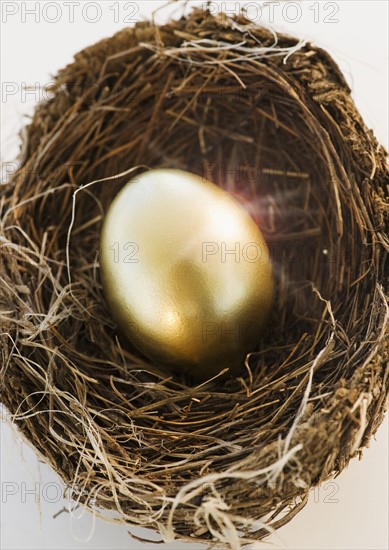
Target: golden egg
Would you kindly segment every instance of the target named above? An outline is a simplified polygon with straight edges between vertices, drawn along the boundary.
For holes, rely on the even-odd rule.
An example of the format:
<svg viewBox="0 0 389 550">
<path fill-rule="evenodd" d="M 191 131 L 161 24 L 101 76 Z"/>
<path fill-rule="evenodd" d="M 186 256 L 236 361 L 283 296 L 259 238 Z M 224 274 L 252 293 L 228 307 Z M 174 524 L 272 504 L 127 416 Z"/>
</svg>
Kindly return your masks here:
<svg viewBox="0 0 389 550">
<path fill-rule="evenodd" d="M 101 274 L 106 298 L 112 314 L 121 332 L 147 357 L 160 368 L 164 366 L 200 379 L 210 378 L 226 367 L 232 372 L 244 367 L 245 354 L 252 351 L 271 308 L 273 291 L 272 271 L 268 250 L 258 227 L 246 210 L 225 191 L 200 176 L 180 170 L 166 169 L 154 169 L 134 178 L 118 193 L 107 212 L 102 231 L 100 247 Z"/>
</svg>

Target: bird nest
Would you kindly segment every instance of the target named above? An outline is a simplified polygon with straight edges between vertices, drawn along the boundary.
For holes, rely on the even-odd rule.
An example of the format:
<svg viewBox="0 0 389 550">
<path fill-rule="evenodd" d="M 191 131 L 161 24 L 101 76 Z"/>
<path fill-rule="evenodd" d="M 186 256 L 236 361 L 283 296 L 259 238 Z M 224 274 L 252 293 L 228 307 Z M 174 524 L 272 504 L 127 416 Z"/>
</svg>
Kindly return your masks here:
<svg viewBox="0 0 389 550">
<path fill-rule="evenodd" d="M 339 473 L 365 447 L 384 417 L 389 384 L 387 324 L 388 222 L 386 153 L 366 127 L 351 98 L 350 89 L 335 62 L 323 49 L 253 24 L 244 17 L 214 16 L 198 9 L 163 26 L 144 21 L 82 51 L 56 76 L 49 99 L 39 105 L 27 129 L 20 168 L 3 188 L 1 200 L 1 284 L 2 402 L 25 437 L 64 480 L 70 498 L 115 521 L 155 529 L 164 538 L 208 542 L 233 548 L 264 537 L 290 520 L 306 504 L 310 488 Z M 258 222 L 270 249 L 276 285 L 274 311 L 268 327 L 242 366 L 242 375 L 195 385 L 181 376 L 163 376 L 121 336 L 109 314 L 101 286 L 98 251 L 102 221 L 112 199 L 131 176 L 154 167 L 179 168 L 203 175 L 242 200 Z"/>
</svg>

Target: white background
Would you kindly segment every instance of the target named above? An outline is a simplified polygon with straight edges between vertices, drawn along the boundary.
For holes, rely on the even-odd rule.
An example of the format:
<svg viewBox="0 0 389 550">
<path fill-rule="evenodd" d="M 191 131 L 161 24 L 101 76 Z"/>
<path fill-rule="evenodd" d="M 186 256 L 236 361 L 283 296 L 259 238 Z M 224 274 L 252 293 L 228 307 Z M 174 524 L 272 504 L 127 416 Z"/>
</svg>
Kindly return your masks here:
<svg viewBox="0 0 389 550">
<path fill-rule="evenodd" d="M 28 2 L 3 0 L 2 5 L 2 100 L 2 162 L 14 160 L 18 147 L 18 132 L 27 121 L 26 115 L 45 94 L 38 89 L 51 81 L 51 75 L 72 60 L 73 53 L 127 26 L 124 19 L 142 20 L 164 2 L 144 0 L 136 2 L 73 2 L 74 16 L 66 2 Z M 8 549 L 148 549 L 151 545 L 144 545 L 130 538 L 127 527 L 111 525 L 79 509 L 72 513 L 64 512 L 52 519 L 60 510 L 70 505 L 59 496 L 63 485 L 50 468 L 39 462 L 34 452 L 21 441 L 4 417 L 1 426 L 1 548 Z M 388 147 L 388 5 L 386 1 L 343 0 L 335 2 L 304 2 L 273 2 L 274 28 L 306 38 L 329 50 L 339 64 L 352 88 L 355 101 L 366 122 L 375 132 L 381 143 Z M 360 461 L 354 459 L 349 466 L 337 479 L 313 492 L 306 508 L 291 522 L 270 539 L 274 547 L 296 549 L 385 549 L 389 547 L 388 526 L 388 423 L 386 419 Z M 272 13 L 271 8 L 260 2 L 212 2 L 214 8 L 224 6 L 228 9 L 246 5 L 259 23 L 268 24 Z M 162 550 L 206 548 L 201 545 L 176 543 L 157 546 Z M 158 20 L 165 21 L 170 9 L 159 11 Z M 269 544 L 257 543 L 255 549 L 269 548 Z M 157 540 L 156 534 L 147 532 L 147 537 Z M 25 86 L 32 86 L 30 93 L 23 92 Z M 136 534 L 146 532 L 134 528 Z M 5 172 L 13 165 L 6 164 Z M 189 2 L 201 6 L 203 2 Z"/>
</svg>

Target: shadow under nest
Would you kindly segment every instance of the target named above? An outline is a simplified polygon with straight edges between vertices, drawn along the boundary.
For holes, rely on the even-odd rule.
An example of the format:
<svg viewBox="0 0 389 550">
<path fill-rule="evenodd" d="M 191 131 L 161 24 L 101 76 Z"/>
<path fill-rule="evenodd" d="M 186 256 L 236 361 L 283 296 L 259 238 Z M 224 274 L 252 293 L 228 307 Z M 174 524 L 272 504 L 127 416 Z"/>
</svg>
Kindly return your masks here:
<svg viewBox="0 0 389 550">
<path fill-rule="evenodd" d="M 213 541 L 233 547 L 261 538 L 291 519 L 305 504 L 310 487 L 340 472 L 368 441 L 383 419 L 388 391 L 388 351 L 387 324 L 388 222 L 386 153 L 365 126 L 350 97 L 350 90 L 334 61 L 323 50 L 290 37 L 273 34 L 241 17 L 211 16 L 195 9 L 189 16 L 159 28 L 145 21 L 76 54 L 75 61 L 57 74 L 50 99 L 38 106 L 28 130 L 20 168 L 1 191 L 0 294 L 2 361 L 1 381 L 2 401 L 19 429 L 68 485 L 70 496 L 96 510 L 114 509 L 120 521 L 158 530 L 165 540 L 175 536 L 182 540 Z M 101 288 L 98 253 L 101 222 L 111 201 L 130 176 L 112 177 L 133 168 L 140 173 L 147 167 L 176 167 L 205 176 L 244 201 L 263 232 L 273 261 L 276 284 L 274 314 L 240 376 L 198 387 L 178 377 L 164 378 L 148 370 L 148 363 L 122 338 L 110 318 Z M 66 250 L 74 205 L 74 219 L 69 244 L 69 282 Z"/>
</svg>

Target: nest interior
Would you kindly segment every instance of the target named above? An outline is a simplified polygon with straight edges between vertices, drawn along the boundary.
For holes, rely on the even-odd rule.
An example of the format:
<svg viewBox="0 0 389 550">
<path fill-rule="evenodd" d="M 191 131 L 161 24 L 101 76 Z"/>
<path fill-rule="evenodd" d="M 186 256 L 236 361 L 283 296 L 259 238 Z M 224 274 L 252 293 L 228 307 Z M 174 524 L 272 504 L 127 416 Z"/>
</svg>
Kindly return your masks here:
<svg viewBox="0 0 389 550">
<path fill-rule="evenodd" d="M 60 474 L 73 498 L 104 515 L 104 510 L 115 510 L 116 520 L 157 530 L 164 539 L 211 541 L 234 548 L 265 536 L 291 519 L 306 503 L 310 487 L 340 472 L 368 441 L 383 419 L 388 391 L 387 360 L 388 222 L 386 153 L 366 127 L 350 96 L 350 89 L 334 61 L 323 49 L 259 27 L 241 16 L 234 18 L 194 10 L 187 16 L 162 26 L 144 21 L 84 50 L 56 76 L 51 98 L 38 106 L 29 126 L 18 172 L 1 190 L 0 295 L 2 362 L 1 378 L 2 400 L 12 419 L 41 456 Z M 141 172 L 146 167 L 176 167 L 203 175 L 246 201 L 269 245 L 276 281 L 274 312 L 268 329 L 259 339 L 239 377 L 196 387 L 177 377 L 163 378 L 120 336 L 107 309 L 101 287 L 98 253 L 101 224 L 110 202 L 129 178 L 128 170 Z"/>
</svg>

